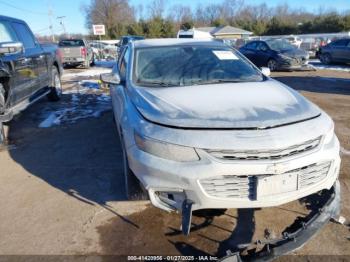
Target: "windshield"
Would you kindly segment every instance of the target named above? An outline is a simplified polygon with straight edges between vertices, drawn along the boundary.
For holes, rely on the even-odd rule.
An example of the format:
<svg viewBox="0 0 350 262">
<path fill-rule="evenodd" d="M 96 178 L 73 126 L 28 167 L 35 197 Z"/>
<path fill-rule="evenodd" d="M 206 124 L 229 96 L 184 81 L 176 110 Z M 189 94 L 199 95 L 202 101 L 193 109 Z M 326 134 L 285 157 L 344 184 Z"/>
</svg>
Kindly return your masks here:
<svg viewBox="0 0 350 262">
<path fill-rule="evenodd" d="M 203 46 L 172 46 L 174 47 L 141 48 L 136 50 L 134 64 L 134 68 L 133 75 L 135 84 L 145 86 L 161 87 L 172 86 L 182 86 L 229 82 L 255 82 L 264 80 L 263 75 L 249 62 L 237 52 L 225 46 L 217 46 L 213 47 Z"/>
<path fill-rule="evenodd" d="M 279 40 L 267 40 L 265 41 L 268 45 L 270 48 L 270 49 L 278 51 L 294 49 L 295 47 L 292 45 L 286 40 L 282 39 L 277 39 Z"/>
<path fill-rule="evenodd" d="M 84 41 L 82 40 L 62 40 L 59 42 L 59 46 L 62 47 L 75 47 L 84 46 Z"/>
</svg>

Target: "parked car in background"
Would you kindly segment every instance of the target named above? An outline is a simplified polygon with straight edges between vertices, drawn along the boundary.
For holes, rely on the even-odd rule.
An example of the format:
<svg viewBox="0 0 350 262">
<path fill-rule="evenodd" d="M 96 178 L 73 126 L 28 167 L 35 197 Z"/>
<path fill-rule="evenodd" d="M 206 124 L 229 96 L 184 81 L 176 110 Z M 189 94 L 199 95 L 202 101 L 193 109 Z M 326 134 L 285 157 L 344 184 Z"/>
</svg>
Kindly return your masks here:
<svg viewBox="0 0 350 262">
<path fill-rule="evenodd" d="M 125 36 L 122 36 L 119 42 L 118 47 L 118 56 L 120 56 L 120 55 L 123 51 L 125 46 L 126 46 L 132 41 L 142 40 L 146 38 L 142 37 L 144 36 L 129 35 Z"/>
<path fill-rule="evenodd" d="M 271 71 L 282 70 L 295 70 L 300 69 L 304 67 L 308 64 L 309 56 L 307 52 L 303 50 L 299 49 L 292 45 L 287 41 L 283 39 L 271 39 L 269 40 L 262 40 L 252 41 L 248 43 L 239 49 L 242 54 L 243 54 L 257 66 L 260 67 L 269 67 Z"/>
<path fill-rule="evenodd" d="M 289 36 L 285 38 L 288 42 L 289 41 L 290 44 L 298 48 L 300 48 L 301 45 L 303 41 L 300 37 L 294 36 Z"/>
<path fill-rule="evenodd" d="M 4 16 L 0 16 L 0 142 L 4 140 L 3 123 L 11 120 L 13 116 L 28 106 L 42 97 L 47 96 L 49 100 L 54 101 L 59 100 L 62 92 L 60 77 L 63 71 L 61 61 L 60 51 L 56 45 L 51 45 L 47 44 L 43 45 L 39 44 L 34 35 L 28 26 L 24 21 Z"/>
<path fill-rule="evenodd" d="M 94 53 L 92 49 L 89 45 L 87 41 L 83 39 L 61 39 L 58 44 L 62 54 L 63 58 L 62 57 L 63 66 L 82 66 L 89 69 L 90 65 L 93 65 L 95 60 Z"/>
<path fill-rule="evenodd" d="M 334 132 L 334 123 L 327 114 L 296 91 L 265 75 L 238 52 L 219 41 L 184 39 L 154 39 L 132 42 L 127 45 L 112 73 L 100 75 L 103 82 L 109 83 L 115 121 L 122 147 L 124 164 L 124 177 L 128 198 L 133 199 L 149 197 L 154 206 L 169 211 L 182 211 L 182 230 L 186 235 L 190 231 L 192 211 L 200 209 L 243 208 L 257 208 L 280 205 L 316 193 L 329 192 L 327 207 L 320 208 L 324 221 L 339 213 L 339 185 L 337 181 L 340 167 L 339 142 Z M 317 221 L 316 225 L 307 224 L 307 228 L 320 227 Z M 289 241 L 303 241 L 298 236 Z M 289 242 L 285 237 L 284 243 Z"/>
<path fill-rule="evenodd" d="M 94 55 L 94 59 L 116 59 L 117 57 L 117 46 L 113 44 L 110 44 L 102 42 L 90 42 L 89 45 L 90 46 L 92 50 Z"/>
<path fill-rule="evenodd" d="M 315 38 L 305 38 L 307 39 L 303 39 L 303 41 L 300 46 L 300 48 L 304 50 L 308 53 L 310 57 L 316 57 L 316 54 L 320 46 L 321 41 L 319 39 Z"/>
<path fill-rule="evenodd" d="M 318 56 L 321 62 L 325 64 L 338 63 L 350 63 L 350 38 L 341 38 L 343 39 L 339 39 L 335 40 L 324 46 L 319 48 Z"/>
</svg>

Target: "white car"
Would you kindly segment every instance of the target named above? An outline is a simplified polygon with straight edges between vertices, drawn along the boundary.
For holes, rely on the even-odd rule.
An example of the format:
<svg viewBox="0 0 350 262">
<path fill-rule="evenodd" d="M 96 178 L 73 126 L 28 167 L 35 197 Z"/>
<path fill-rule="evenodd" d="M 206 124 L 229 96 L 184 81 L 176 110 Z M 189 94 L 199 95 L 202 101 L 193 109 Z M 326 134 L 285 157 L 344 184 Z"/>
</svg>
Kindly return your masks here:
<svg viewBox="0 0 350 262">
<path fill-rule="evenodd" d="M 294 36 L 290 36 L 286 38 L 292 45 L 298 48 L 300 48 L 303 41 L 301 38 Z"/>
<path fill-rule="evenodd" d="M 188 234 L 192 211 L 200 209 L 227 208 L 257 208 L 275 206 L 299 199 L 323 190 L 330 190 L 336 183 L 340 167 L 339 143 L 334 131 L 333 121 L 324 111 L 287 86 L 265 75 L 242 55 L 221 42 L 213 40 L 165 39 L 134 41 L 127 46 L 112 73 L 101 75 L 102 82 L 109 83 L 115 119 L 123 148 L 125 184 L 129 198 L 141 198 L 148 195 L 153 205 L 168 211 L 181 211 L 184 217 L 183 228 Z"/>
</svg>

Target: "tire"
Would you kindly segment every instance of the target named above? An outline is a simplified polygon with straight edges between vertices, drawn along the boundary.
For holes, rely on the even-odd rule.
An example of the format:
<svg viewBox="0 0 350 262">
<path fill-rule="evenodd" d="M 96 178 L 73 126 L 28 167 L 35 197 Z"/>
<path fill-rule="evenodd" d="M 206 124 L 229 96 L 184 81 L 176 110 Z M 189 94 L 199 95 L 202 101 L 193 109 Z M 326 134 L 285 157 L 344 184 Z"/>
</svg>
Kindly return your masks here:
<svg viewBox="0 0 350 262">
<path fill-rule="evenodd" d="M 278 70 L 277 69 L 277 64 L 276 60 L 272 59 L 270 59 L 267 64 L 267 65 L 271 72 L 274 71 Z"/>
<path fill-rule="evenodd" d="M 93 54 L 90 64 L 90 66 L 94 66 L 95 64 L 95 57 Z"/>
<path fill-rule="evenodd" d="M 0 145 L 4 144 L 6 139 L 5 137 L 5 133 L 3 124 L 4 123 L 0 122 Z"/>
<path fill-rule="evenodd" d="M 328 53 L 324 53 L 326 54 L 321 54 L 320 57 L 321 62 L 324 64 L 328 65 L 332 63 L 332 59 L 330 54 Z"/>
<path fill-rule="evenodd" d="M 85 69 L 89 69 L 90 67 L 90 61 L 88 60 L 86 60 L 83 65 Z"/>
<path fill-rule="evenodd" d="M 62 87 L 59 72 L 58 74 L 58 69 L 54 66 L 53 65 L 52 72 L 52 82 L 50 88 L 51 89 L 49 94 L 47 96 L 50 101 L 56 101 L 60 100 L 62 93 Z"/>
<path fill-rule="evenodd" d="M 123 160 L 123 172 L 125 188 L 126 195 L 128 200 L 136 201 L 137 200 L 148 200 L 149 198 L 148 193 L 143 187 L 140 182 L 134 174 L 130 168 L 128 163 L 127 154 L 125 148 L 124 143 L 122 140 Z"/>
<path fill-rule="evenodd" d="M 5 97 L 5 89 L 4 89 L 2 84 L 0 84 L 0 113 L 4 113 L 2 112 L 5 111 L 5 104 L 6 106 Z"/>
</svg>

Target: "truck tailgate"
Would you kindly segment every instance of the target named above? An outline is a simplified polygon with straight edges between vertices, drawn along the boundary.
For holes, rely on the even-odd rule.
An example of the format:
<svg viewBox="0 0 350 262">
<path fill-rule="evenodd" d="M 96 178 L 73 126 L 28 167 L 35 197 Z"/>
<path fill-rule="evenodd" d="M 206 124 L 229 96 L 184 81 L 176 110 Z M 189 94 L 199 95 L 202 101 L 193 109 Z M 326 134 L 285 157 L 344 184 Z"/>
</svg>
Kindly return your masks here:
<svg viewBox="0 0 350 262">
<path fill-rule="evenodd" d="M 83 56 L 82 57 L 81 47 L 61 47 L 60 49 L 64 58 L 82 58 Z"/>
</svg>

